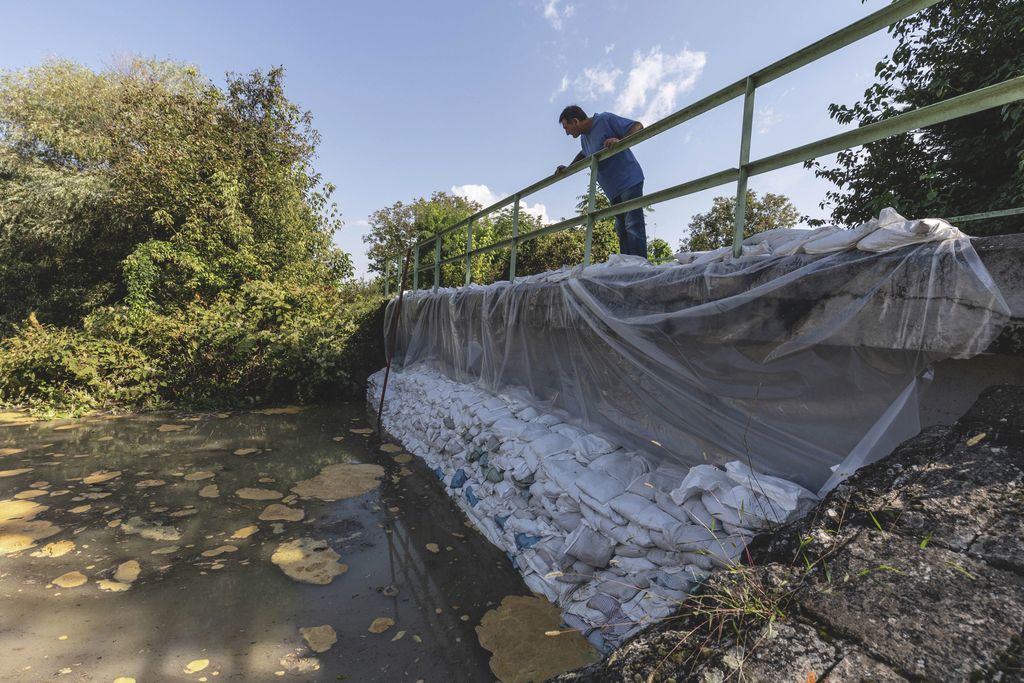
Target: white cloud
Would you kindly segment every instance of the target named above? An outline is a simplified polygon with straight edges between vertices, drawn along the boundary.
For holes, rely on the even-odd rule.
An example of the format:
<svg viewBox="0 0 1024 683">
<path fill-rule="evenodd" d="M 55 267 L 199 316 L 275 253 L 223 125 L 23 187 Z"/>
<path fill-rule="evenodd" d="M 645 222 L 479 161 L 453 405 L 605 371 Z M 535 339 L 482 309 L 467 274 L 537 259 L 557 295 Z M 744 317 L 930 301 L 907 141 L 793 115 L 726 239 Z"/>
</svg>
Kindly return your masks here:
<svg viewBox="0 0 1024 683">
<path fill-rule="evenodd" d="M 647 125 L 675 111 L 679 94 L 692 90 L 706 63 L 706 53 L 684 49 L 674 54 L 663 52 L 660 46 L 655 46 L 646 55 L 638 51 L 633 54 L 633 63 L 624 88 L 616 99 L 617 112 L 627 116 L 634 115 Z"/>
<path fill-rule="evenodd" d="M 611 53 L 615 48 L 615 43 L 611 43 L 611 44 L 605 46 L 604 50 L 606 55 Z"/>
<path fill-rule="evenodd" d="M 451 194 L 464 197 L 479 204 L 483 209 L 509 196 L 507 193 L 497 194 L 485 184 L 468 184 L 451 187 Z M 540 203 L 530 205 L 521 200 L 520 205 L 522 212 L 535 216 L 544 224 L 549 224 L 553 222 L 549 217 L 545 205 Z"/>
<path fill-rule="evenodd" d="M 587 67 L 575 78 L 569 80 L 568 75 L 564 75 L 557 88 L 550 98 L 551 102 L 559 95 L 571 89 L 574 97 L 580 100 L 594 100 L 600 97 L 614 95 L 617 82 L 622 73 L 621 69 L 603 66 Z"/>
<path fill-rule="evenodd" d="M 542 8 L 543 16 L 555 30 L 561 31 L 565 21 L 575 15 L 575 6 L 570 4 L 565 5 L 564 9 L 559 9 L 560 0 L 544 0 Z"/>
<path fill-rule="evenodd" d="M 766 105 L 756 111 L 754 119 L 754 124 L 758 133 L 766 133 L 783 119 L 781 114 L 777 113 L 773 105 Z"/>
</svg>

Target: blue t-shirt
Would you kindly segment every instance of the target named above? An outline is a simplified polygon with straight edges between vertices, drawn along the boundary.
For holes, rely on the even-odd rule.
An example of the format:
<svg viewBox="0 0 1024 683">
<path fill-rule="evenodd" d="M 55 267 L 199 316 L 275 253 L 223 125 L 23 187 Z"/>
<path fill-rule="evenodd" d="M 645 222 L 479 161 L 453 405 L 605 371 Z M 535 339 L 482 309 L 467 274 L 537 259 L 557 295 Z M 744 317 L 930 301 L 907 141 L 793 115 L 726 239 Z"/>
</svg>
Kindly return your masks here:
<svg viewBox="0 0 1024 683">
<path fill-rule="evenodd" d="M 645 176 L 631 149 L 629 149 L 600 162 L 598 168 L 598 182 L 609 199 L 614 199 L 624 191 L 643 181 Z M 588 157 L 604 148 L 604 141 L 609 137 L 623 138 L 632 126 L 638 122 L 610 113 L 597 113 L 592 116 L 592 126 L 590 132 L 580 135 L 582 151 Z"/>
</svg>

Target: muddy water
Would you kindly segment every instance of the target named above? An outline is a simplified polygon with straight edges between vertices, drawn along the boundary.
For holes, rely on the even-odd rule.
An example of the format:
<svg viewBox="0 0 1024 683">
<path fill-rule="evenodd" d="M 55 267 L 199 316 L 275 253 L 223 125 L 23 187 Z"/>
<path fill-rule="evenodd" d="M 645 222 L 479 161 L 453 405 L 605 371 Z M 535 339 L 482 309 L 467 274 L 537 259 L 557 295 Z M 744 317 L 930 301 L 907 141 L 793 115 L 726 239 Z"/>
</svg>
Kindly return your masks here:
<svg viewBox="0 0 1024 683">
<path fill-rule="evenodd" d="M 307 681 L 486 681 L 495 679 L 474 629 L 508 595 L 530 595 L 504 555 L 468 527 L 424 466 L 397 451 L 383 452 L 375 435 L 354 433 L 367 427 L 361 403 L 272 413 L 164 414 L 27 423 L 0 417 L 0 681 L 177 681 Z M 337 464 L 359 465 L 352 490 L 318 474 Z M 288 554 L 316 584 L 292 578 L 275 561 Z"/>
</svg>

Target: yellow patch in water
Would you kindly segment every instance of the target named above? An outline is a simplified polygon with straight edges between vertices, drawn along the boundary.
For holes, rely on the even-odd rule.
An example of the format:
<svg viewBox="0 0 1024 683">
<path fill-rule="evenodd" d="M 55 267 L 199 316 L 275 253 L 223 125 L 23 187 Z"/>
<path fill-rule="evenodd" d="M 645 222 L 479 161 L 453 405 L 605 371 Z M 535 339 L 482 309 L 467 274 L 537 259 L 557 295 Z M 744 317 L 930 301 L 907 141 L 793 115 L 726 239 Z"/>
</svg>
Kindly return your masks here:
<svg viewBox="0 0 1024 683">
<path fill-rule="evenodd" d="M 273 490 L 257 488 L 243 488 L 237 490 L 235 493 L 237 497 L 247 500 L 271 500 L 281 498 L 283 494 Z"/>
<path fill-rule="evenodd" d="M 104 436 L 97 439 L 97 441 L 110 441 L 114 439 L 114 438 L 115 437 L 107 435 L 109 436 Z"/>
<path fill-rule="evenodd" d="M 304 411 L 306 407 L 298 406 L 286 406 L 275 408 L 259 409 L 250 411 L 257 414 L 268 415 L 298 414 Z"/>
<path fill-rule="evenodd" d="M 109 521 L 106 526 L 109 528 L 117 528 L 122 524 L 122 520 L 120 519 L 115 519 Z"/>
<path fill-rule="evenodd" d="M 151 551 L 151 555 L 161 555 L 170 554 L 176 552 L 180 549 L 178 545 L 171 545 Z"/>
<path fill-rule="evenodd" d="M 338 442 L 342 441 L 346 438 L 343 436 L 336 436 L 332 438 L 333 441 Z"/>
<path fill-rule="evenodd" d="M 53 558 L 65 555 L 75 549 L 76 545 L 74 541 L 70 540 L 63 540 L 49 543 L 31 554 L 34 557 L 49 557 Z"/>
<path fill-rule="evenodd" d="M 393 637 L 391 642 L 395 642 L 400 640 L 406 635 L 407 631 L 403 630 L 401 630 L 396 633 L 397 634 Z"/>
<path fill-rule="evenodd" d="M 349 430 L 352 433 L 362 435 L 366 435 L 373 434 L 374 430 L 371 428 L 353 428 Z"/>
<path fill-rule="evenodd" d="M 209 666 L 210 660 L 208 659 L 198 659 L 190 662 L 184 667 L 184 673 L 189 674 L 196 673 L 205 669 Z"/>
<path fill-rule="evenodd" d="M 4 470 L 0 470 L 0 478 L 4 478 L 16 476 L 27 473 L 33 471 L 33 468 L 18 468 L 16 469 Z"/>
<path fill-rule="evenodd" d="M 41 520 L 34 520 L 36 516 L 49 508 L 33 501 L 27 500 L 1 500 L 0 505 L 0 555 L 18 552 L 35 546 L 36 541 L 52 536 L 60 532 L 60 528 L 49 521 Z"/>
<path fill-rule="evenodd" d="M 500 606 L 486 613 L 476 631 L 481 646 L 493 653 L 489 663 L 496 677 L 506 683 L 525 683 L 529 681 L 546 680 L 558 674 L 596 662 L 600 657 L 596 650 L 576 631 L 566 632 L 561 629 L 561 610 L 543 598 L 519 596 L 507 596 Z M 556 639 L 545 634 L 553 629 L 564 632 Z"/>
<path fill-rule="evenodd" d="M 386 617 L 377 617 L 367 629 L 370 633 L 379 634 L 386 631 L 396 623 L 393 619 Z"/>
<path fill-rule="evenodd" d="M 67 511 L 74 514 L 81 514 L 87 512 L 91 510 L 92 504 L 85 504 L 72 508 Z"/>
<path fill-rule="evenodd" d="M 146 488 L 150 488 L 162 486 L 166 484 L 166 480 L 156 479 L 148 479 L 137 482 L 135 486 L 140 489 Z"/>
<path fill-rule="evenodd" d="M 136 683 L 136 679 L 131 677 L 119 677 L 114 679 L 113 683 Z"/>
<path fill-rule="evenodd" d="M 96 581 L 98 588 L 106 592 L 121 592 L 129 590 L 132 586 L 130 584 L 112 580 L 102 579 Z"/>
<path fill-rule="evenodd" d="M 427 543 L 425 546 L 427 550 L 435 554 L 440 552 L 440 549 L 437 543 Z"/>
<path fill-rule="evenodd" d="M 403 466 L 399 471 L 399 475 L 403 477 L 412 475 L 414 473 L 408 468 Z"/>
<path fill-rule="evenodd" d="M 4 448 L 0 448 L 0 456 L 6 456 L 13 455 L 24 452 L 25 449 L 21 448 L 11 447 L 6 447 Z"/>
<path fill-rule="evenodd" d="M 184 509 L 173 512 L 168 515 L 174 518 L 179 518 L 191 516 L 198 513 L 198 510 L 192 508 L 188 509 Z"/>
<path fill-rule="evenodd" d="M 239 448 L 232 453 L 237 456 L 244 456 L 258 453 L 262 450 L 258 448 Z"/>
<path fill-rule="evenodd" d="M 240 540 L 247 539 L 258 531 L 259 527 L 256 525 L 251 525 L 249 526 L 243 527 L 235 531 L 230 538 Z"/>
<path fill-rule="evenodd" d="M 216 475 L 212 472 L 208 471 L 201 471 L 187 474 L 182 478 L 187 481 L 198 481 L 208 479 L 213 477 Z"/>
<path fill-rule="evenodd" d="M 80 586 L 86 583 L 88 579 L 85 575 L 78 571 L 70 571 L 52 580 L 52 583 L 62 588 L 72 588 Z"/>
<path fill-rule="evenodd" d="M 291 522 L 301 521 L 304 517 L 304 513 L 303 509 L 293 508 L 281 504 L 275 503 L 267 506 L 259 516 L 259 519 L 265 521 L 293 521 Z"/>
<path fill-rule="evenodd" d="M 181 536 L 181 532 L 177 529 L 173 527 L 166 527 L 159 524 L 152 524 L 144 522 L 140 517 L 136 516 L 122 523 L 121 530 L 128 535 L 137 534 L 143 538 L 156 541 L 174 541 L 179 540 Z"/>
<path fill-rule="evenodd" d="M 179 424 L 161 424 L 157 429 L 158 432 L 172 432 L 183 431 L 189 429 L 189 425 Z"/>
<path fill-rule="evenodd" d="M 58 497 L 69 494 L 71 490 L 65 489 L 61 489 L 50 492 L 50 497 Z"/>
<path fill-rule="evenodd" d="M 324 467 L 318 475 L 310 479 L 299 482 L 290 490 L 300 496 L 317 498 L 327 501 L 334 501 L 359 496 L 371 491 L 379 485 L 379 479 L 384 476 L 384 470 L 381 466 L 373 464 L 336 464 Z"/>
<path fill-rule="evenodd" d="M 200 554 L 204 557 L 216 557 L 222 554 L 236 552 L 238 547 L 231 545 L 223 545 L 218 547 L 204 551 Z"/>
<path fill-rule="evenodd" d="M 407 464 L 411 462 L 413 458 L 410 454 L 406 453 L 401 453 L 392 457 L 396 463 L 401 464 Z"/>
<path fill-rule="evenodd" d="M 335 576 L 345 573 L 348 569 L 347 565 L 337 562 L 340 556 L 330 548 L 326 541 L 309 538 L 301 538 L 280 544 L 271 557 L 271 561 L 282 569 L 286 575 L 297 581 L 321 585 L 329 584 Z"/>
<path fill-rule="evenodd" d="M 329 625 L 324 625 L 320 626 L 299 628 L 300 633 L 312 651 L 317 653 L 321 653 L 330 649 L 337 641 L 337 635 L 334 629 Z"/>
<path fill-rule="evenodd" d="M 19 500 L 36 498 L 41 496 L 48 495 L 48 492 L 44 490 L 34 489 L 22 491 L 14 495 L 14 498 Z"/>
<path fill-rule="evenodd" d="M 122 473 L 121 471 L 108 471 L 102 470 L 90 474 L 82 479 L 83 484 L 92 485 L 102 483 L 120 477 Z"/>
<path fill-rule="evenodd" d="M 388 453 L 399 453 L 404 449 L 399 445 L 389 443 L 385 443 L 380 446 L 380 451 Z"/>
<path fill-rule="evenodd" d="M 132 583 L 137 579 L 140 573 L 141 569 L 139 562 L 135 560 L 130 560 L 120 564 L 117 569 L 114 575 L 114 580 L 124 583 Z"/>
<path fill-rule="evenodd" d="M 75 429 L 80 428 L 86 426 L 83 424 L 66 424 L 64 425 L 57 426 L 53 428 L 56 431 L 63 431 Z"/>
<path fill-rule="evenodd" d="M 201 497 L 210 498 L 214 498 L 219 497 L 219 487 L 215 484 L 210 484 L 198 490 L 198 495 Z"/>
<path fill-rule="evenodd" d="M 29 424 L 37 421 L 33 417 L 22 411 L 0 411 L 0 426 L 13 426 L 23 424 Z"/>
</svg>

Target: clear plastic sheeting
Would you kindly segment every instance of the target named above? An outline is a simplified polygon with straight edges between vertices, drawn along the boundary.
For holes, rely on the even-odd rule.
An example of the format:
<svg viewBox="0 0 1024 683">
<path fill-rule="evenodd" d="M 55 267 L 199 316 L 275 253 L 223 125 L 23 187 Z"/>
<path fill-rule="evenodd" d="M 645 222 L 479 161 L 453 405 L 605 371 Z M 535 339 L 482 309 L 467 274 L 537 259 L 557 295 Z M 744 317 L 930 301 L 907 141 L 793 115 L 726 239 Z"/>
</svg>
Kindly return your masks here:
<svg viewBox="0 0 1024 683">
<path fill-rule="evenodd" d="M 1008 320 L 1009 309 L 968 240 L 936 223 L 900 221 L 884 214 L 858 242 L 888 226 L 891 238 L 912 240 L 907 245 L 869 253 L 847 243 L 843 251 L 811 255 L 794 248 L 773 254 L 769 236 L 747 241 L 744 256 L 719 255 L 709 261 L 656 267 L 627 257 L 591 267 L 566 269 L 521 280 L 453 290 L 405 292 L 393 360 L 396 369 L 428 366 L 454 381 L 510 397 L 645 456 L 654 465 L 690 466 L 743 461 L 759 472 L 789 480 L 818 492 L 919 432 L 917 395 L 933 361 L 948 357 L 967 358 L 986 349 Z M 394 300 L 388 307 L 387 326 L 396 312 Z"/>
<path fill-rule="evenodd" d="M 803 513 L 817 499 L 812 492 L 785 480 L 754 474 L 742 461 L 729 462 L 721 469 L 705 464 L 687 469 L 654 462 L 643 453 L 626 450 L 607 438 L 588 433 L 515 397 L 493 396 L 479 387 L 457 383 L 429 367 L 391 373 L 381 419 L 386 430 L 422 459 L 438 478 L 441 486 L 487 539 L 506 552 L 530 589 L 562 607 L 564 621 L 583 632 L 599 648 L 615 644 L 649 624 L 674 612 L 686 595 L 716 567 L 736 565 L 753 535 Z M 370 377 L 367 396 L 376 406 L 383 383 L 383 370 Z"/>
</svg>

